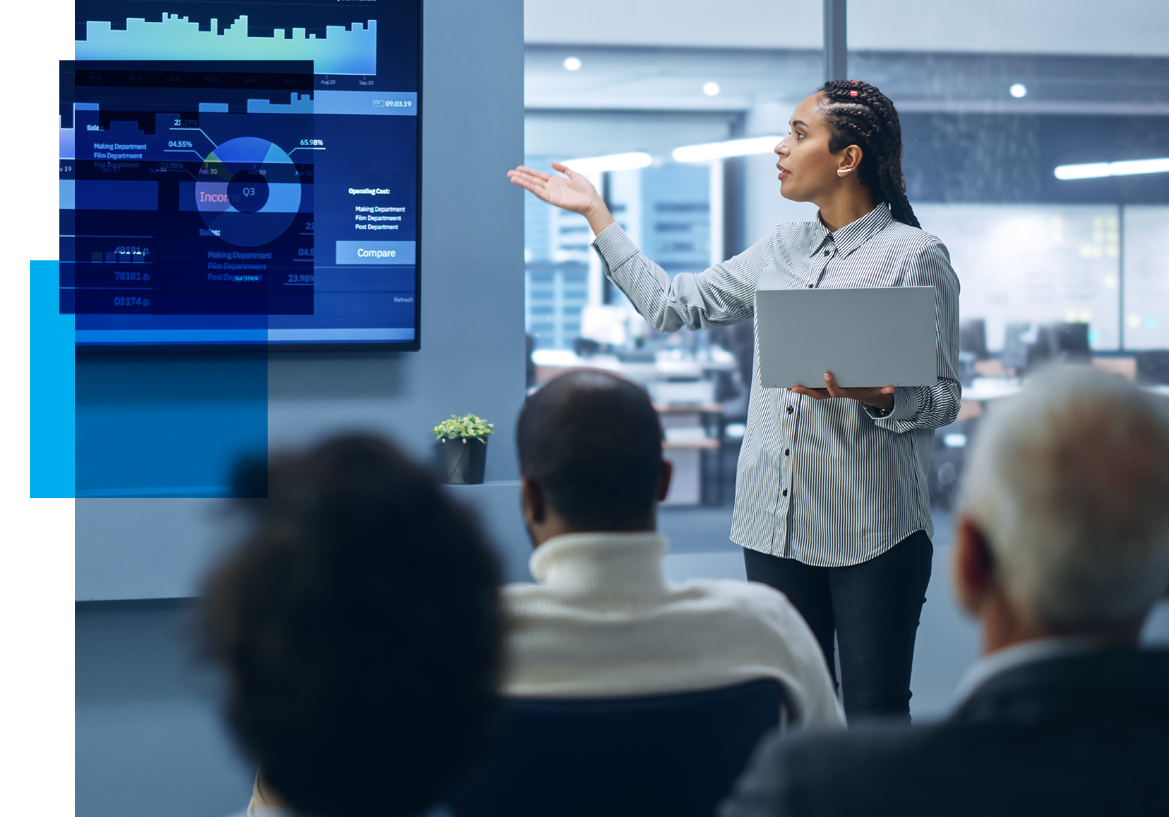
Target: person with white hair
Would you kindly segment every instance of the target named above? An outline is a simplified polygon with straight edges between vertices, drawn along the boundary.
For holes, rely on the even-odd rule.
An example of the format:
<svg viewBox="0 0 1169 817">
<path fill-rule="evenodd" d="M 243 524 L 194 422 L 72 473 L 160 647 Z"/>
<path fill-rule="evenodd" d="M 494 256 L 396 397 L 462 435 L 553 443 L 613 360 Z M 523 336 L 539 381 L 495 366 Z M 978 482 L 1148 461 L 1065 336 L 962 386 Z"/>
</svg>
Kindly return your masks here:
<svg viewBox="0 0 1169 817">
<path fill-rule="evenodd" d="M 954 710 L 943 721 L 917 726 L 874 723 L 842 733 L 766 738 L 719 817 L 760 817 L 764 815 L 1034 815 L 1169 814 L 1169 651 L 1140 645 L 1139 635 L 1150 610 L 1169 590 L 1169 406 L 1163 398 L 1087 367 L 1054 367 L 1033 377 L 1021 394 L 994 406 L 973 444 L 964 481 L 953 553 L 953 579 L 960 604 L 981 623 L 984 654 L 962 681 Z"/>
</svg>

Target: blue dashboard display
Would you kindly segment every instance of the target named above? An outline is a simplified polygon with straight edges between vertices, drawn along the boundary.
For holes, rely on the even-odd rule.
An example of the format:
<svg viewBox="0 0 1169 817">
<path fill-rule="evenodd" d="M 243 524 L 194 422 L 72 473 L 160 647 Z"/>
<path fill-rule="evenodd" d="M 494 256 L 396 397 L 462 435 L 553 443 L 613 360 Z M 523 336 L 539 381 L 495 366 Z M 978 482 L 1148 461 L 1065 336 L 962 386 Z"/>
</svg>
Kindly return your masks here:
<svg viewBox="0 0 1169 817">
<path fill-rule="evenodd" d="M 75 314 L 77 347 L 108 347 L 361 344 L 404 350 L 419 348 L 419 170 L 420 0 L 305 0 L 277 3 L 206 0 L 76 0 L 76 61 L 61 63 L 60 213 L 61 311 Z"/>
</svg>

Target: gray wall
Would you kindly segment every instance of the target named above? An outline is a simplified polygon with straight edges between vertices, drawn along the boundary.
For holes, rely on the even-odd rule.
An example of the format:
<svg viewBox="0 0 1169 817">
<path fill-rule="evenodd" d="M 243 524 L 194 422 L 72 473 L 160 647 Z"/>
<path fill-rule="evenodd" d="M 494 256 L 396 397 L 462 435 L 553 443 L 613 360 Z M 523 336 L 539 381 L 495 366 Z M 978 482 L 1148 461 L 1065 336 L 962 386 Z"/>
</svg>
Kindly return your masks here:
<svg viewBox="0 0 1169 817">
<path fill-rule="evenodd" d="M 488 458 L 487 485 L 454 489 L 457 496 L 475 507 L 502 551 L 508 578 L 525 576 L 527 548 L 519 515 L 512 427 L 524 394 L 522 198 L 503 174 L 523 159 L 523 6 L 521 0 L 426 0 L 423 84 L 422 351 L 415 353 L 276 353 L 269 359 L 269 445 L 300 445 L 339 430 L 365 428 L 388 434 L 419 457 L 431 456 L 430 427 L 449 414 L 473 411 L 497 423 Z M 219 722 L 214 679 L 192 659 L 182 602 L 164 599 L 192 595 L 227 531 L 214 499 L 82 499 L 77 501 L 76 553 L 76 813 L 82 817 L 123 817 L 128 814 L 217 815 L 245 806 L 249 792 L 250 766 L 236 755 Z"/>
<path fill-rule="evenodd" d="M 195 660 L 189 638 L 190 603 L 172 600 L 78 604 L 76 624 L 76 730 L 75 753 L 76 814 L 95 816 L 169 814 L 211 817 L 243 809 L 250 795 L 252 769 L 236 751 L 221 723 L 215 677 Z"/>
</svg>

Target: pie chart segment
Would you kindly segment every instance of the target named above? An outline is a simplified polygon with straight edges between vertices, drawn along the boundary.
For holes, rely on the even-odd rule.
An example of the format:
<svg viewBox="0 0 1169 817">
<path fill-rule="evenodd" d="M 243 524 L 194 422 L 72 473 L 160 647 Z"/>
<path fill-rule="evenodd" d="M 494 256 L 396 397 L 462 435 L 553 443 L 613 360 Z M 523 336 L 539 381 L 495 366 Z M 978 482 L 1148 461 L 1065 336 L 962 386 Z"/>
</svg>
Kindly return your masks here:
<svg viewBox="0 0 1169 817">
<path fill-rule="evenodd" d="M 285 151 L 269 141 L 255 137 L 238 137 L 221 143 L 206 158 L 195 189 L 196 206 L 209 229 L 217 230 L 220 238 L 230 244 L 243 247 L 256 247 L 269 243 L 282 235 L 295 221 L 301 202 L 301 186 L 294 163 Z"/>
</svg>

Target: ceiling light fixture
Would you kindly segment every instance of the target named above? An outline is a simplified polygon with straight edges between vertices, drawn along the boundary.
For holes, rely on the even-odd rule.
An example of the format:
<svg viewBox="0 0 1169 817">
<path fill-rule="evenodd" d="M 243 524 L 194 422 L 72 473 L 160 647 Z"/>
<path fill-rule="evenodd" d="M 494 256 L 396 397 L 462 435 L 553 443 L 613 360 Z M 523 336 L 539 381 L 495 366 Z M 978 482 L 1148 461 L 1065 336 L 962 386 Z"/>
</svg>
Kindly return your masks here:
<svg viewBox="0 0 1169 817">
<path fill-rule="evenodd" d="M 731 157 L 770 153 L 781 140 L 781 136 L 763 136 L 751 138 L 738 139 L 719 142 L 678 147 L 672 153 L 673 160 L 680 162 L 702 162 Z"/>
<path fill-rule="evenodd" d="M 1026 86 L 1020 83 L 1016 83 L 1010 86 L 1009 92 L 1013 98 L 1022 98 L 1026 96 L 1027 92 Z"/>
<path fill-rule="evenodd" d="M 711 81 L 705 83 L 702 87 L 703 93 L 708 96 L 717 96 L 720 92 L 720 87 L 718 83 Z"/>
<path fill-rule="evenodd" d="M 1169 157 L 1152 159 L 1063 165 L 1057 166 L 1054 170 L 1055 178 L 1062 180 L 1072 180 L 1169 172 Z"/>
<path fill-rule="evenodd" d="M 563 66 L 567 71 L 578 71 L 582 66 L 582 61 L 578 58 L 574 56 L 571 56 L 564 59 Z"/>
</svg>

